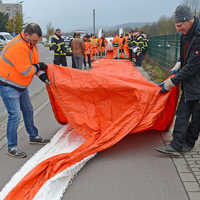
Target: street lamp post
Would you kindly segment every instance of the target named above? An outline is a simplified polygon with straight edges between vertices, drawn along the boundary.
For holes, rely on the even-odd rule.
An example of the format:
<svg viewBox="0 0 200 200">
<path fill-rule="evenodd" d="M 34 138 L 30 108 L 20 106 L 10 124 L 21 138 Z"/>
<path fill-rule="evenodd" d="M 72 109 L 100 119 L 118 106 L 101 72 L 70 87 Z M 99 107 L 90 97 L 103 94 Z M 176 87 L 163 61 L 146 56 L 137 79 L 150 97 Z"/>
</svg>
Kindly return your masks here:
<svg viewBox="0 0 200 200">
<path fill-rule="evenodd" d="M 95 36 L 95 9 L 93 9 L 93 33 Z"/>
</svg>

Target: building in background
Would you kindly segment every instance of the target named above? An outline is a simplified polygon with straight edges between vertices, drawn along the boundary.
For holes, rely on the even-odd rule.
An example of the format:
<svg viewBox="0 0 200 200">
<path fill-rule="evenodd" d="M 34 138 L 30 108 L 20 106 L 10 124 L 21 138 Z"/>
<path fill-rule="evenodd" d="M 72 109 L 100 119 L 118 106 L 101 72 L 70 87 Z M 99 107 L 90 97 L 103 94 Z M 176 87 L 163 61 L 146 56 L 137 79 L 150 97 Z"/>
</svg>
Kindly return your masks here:
<svg viewBox="0 0 200 200">
<path fill-rule="evenodd" d="M 22 15 L 22 3 L 18 2 L 20 3 L 14 3 L 16 4 L 12 3 L 5 3 L 5 4 L 0 1 L 0 12 L 4 13 L 8 13 L 9 17 L 9 19 L 13 19 L 16 15 L 16 13 L 21 13 Z"/>
</svg>

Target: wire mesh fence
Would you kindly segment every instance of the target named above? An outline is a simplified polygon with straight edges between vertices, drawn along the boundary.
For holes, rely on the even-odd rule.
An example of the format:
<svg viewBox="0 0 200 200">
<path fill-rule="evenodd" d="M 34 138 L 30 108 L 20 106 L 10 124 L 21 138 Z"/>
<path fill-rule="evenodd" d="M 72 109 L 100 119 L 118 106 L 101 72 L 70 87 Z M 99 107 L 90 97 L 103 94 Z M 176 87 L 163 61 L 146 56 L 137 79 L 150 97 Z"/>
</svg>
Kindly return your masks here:
<svg viewBox="0 0 200 200">
<path fill-rule="evenodd" d="M 171 34 L 169 35 L 163 35 L 153 36 L 149 37 L 149 44 L 148 53 L 150 57 L 162 67 L 165 68 L 171 67 L 178 59 L 179 55 L 180 47 L 180 35 L 178 34 Z"/>
</svg>

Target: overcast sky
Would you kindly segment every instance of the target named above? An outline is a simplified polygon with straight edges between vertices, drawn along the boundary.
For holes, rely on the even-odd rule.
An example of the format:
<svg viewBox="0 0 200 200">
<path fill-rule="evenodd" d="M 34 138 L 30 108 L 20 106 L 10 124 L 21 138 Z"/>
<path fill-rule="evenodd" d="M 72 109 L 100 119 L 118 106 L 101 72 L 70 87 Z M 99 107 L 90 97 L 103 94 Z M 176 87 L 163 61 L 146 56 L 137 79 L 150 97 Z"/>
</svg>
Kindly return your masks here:
<svg viewBox="0 0 200 200">
<path fill-rule="evenodd" d="M 96 11 L 96 26 L 107 26 L 121 24 L 131 22 L 156 22 L 161 16 L 165 16 L 169 17 L 172 16 L 176 6 L 183 2 L 181 0 L 24 0 L 23 4 L 24 22 L 35 22 L 41 25 L 44 32 L 48 23 L 52 23 L 54 28 L 61 28 L 64 32 L 74 30 L 81 29 L 85 29 L 85 28 L 93 25 L 92 10 L 95 9 Z M 14 3 L 19 2 L 22 0 L 3 0 L 3 3 Z"/>
</svg>

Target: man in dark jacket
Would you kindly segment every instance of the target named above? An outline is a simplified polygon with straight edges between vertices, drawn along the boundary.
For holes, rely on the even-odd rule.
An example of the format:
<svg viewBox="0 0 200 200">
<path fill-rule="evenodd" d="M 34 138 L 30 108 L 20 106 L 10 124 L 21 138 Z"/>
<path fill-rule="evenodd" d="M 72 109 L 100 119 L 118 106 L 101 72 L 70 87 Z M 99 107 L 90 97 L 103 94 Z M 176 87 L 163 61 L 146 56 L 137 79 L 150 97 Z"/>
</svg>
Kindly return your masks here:
<svg viewBox="0 0 200 200">
<path fill-rule="evenodd" d="M 163 82 L 161 92 L 166 92 L 170 90 L 173 86 L 181 84 L 182 92 L 181 98 L 178 106 L 173 134 L 173 139 L 170 144 L 156 148 L 157 151 L 164 153 L 175 155 L 179 155 L 186 152 L 191 151 L 194 146 L 199 134 L 200 128 L 200 24 L 199 19 L 193 16 L 190 8 L 184 5 L 181 5 L 176 8 L 175 15 L 175 23 L 177 32 L 182 32 L 180 43 L 180 62 L 176 66 L 176 72 L 178 68 L 180 68 L 178 72 L 174 77 Z"/>
<path fill-rule="evenodd" d="M 55 35 L 53 35 L 51 39 L 51 43 L 50 50 L 53 50 L 54 52 L 54 64 L 58 65 L 67 66 L 66 55 L 66 49 L 64 39 L 62 36 L 62 33 L 60 29 L 56 29 Z"/>
</svg>

